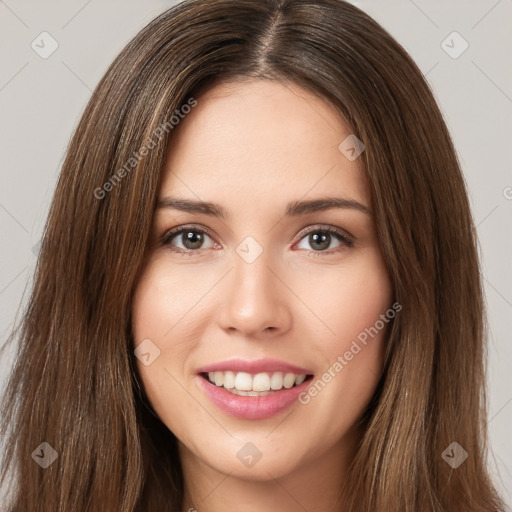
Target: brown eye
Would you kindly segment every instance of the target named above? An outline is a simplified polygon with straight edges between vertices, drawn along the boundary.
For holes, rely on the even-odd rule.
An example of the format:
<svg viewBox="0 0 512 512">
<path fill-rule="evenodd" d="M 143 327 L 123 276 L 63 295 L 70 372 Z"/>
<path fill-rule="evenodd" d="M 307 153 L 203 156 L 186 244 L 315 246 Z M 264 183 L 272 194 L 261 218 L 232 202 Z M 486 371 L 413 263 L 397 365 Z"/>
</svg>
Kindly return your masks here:
<svg viewBox="0 0 512 512">
<path fill-rule="evenodd" d="M 193 251 L 205 249 L 204 244 L 209 240 L 213 242 L 208 234 L 201 230 L 194 228 L 188 228 L 184 227 L 173 231 L 166 235 L 163 241 L 164 244 L 172 246 L 173 250 L 184 251 Z"/>
<path fill-rule="evenodd" d="M 190 249 L 191 250 L 200 248 L 204 241 L 204 234 L 191 231 L 181 233 L 181 240 L 186 249 Z"/>
<path fill-rule="evenodd" d="M 316 233 L 308 235 L 308 242 L 313 249 L 324 250 L 328 249 L 331 242 L 331 235 L 327 233 Z"/>
<path fill-rule="evenodd" d="M 320 229 L 319 228 L 310 231 L 303 236 L 299 243 L 298 248 L 318 252 L 325 252 L 338 249 L 342 246 L 349 247 L 353 247 L 353 241 L 344 234 L 343 233 L 333 229 Z"/>
</svg>

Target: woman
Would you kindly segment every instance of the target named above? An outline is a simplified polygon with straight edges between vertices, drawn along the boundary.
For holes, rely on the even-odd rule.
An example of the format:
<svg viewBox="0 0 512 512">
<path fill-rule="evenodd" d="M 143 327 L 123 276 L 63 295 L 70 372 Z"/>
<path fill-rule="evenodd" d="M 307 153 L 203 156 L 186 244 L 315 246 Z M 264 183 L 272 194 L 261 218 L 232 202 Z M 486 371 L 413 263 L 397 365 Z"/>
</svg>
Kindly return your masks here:
<svg viewBox="0 0 512 512">
<path fill-rule="evenodd" d="M 14 475 L 10 510 L 219 511 L 234 505 L 238 510 L 393 511 L 495 511 L 504 509 L 485 466 L 484 334 L 482 297 L 474 229 L 460 168 L 443 118 L 420 71 L 392 37 L 360 10 L 340 0 L 190 0 L 168 10 L 143 29 L 118 56 L 94 92 L 69 147 L 51 207 L 29 307 L 19 330 L 20 354 L 7 389 L 2 433 L 9 435 L 1 478 Z"/>
</svg>

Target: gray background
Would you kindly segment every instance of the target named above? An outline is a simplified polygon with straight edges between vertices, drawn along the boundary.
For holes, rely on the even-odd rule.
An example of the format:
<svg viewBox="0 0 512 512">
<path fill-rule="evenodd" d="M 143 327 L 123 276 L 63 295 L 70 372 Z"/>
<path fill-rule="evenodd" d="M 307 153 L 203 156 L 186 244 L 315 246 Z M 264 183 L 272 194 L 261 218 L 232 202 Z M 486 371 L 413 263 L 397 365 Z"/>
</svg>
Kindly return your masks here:
<svg viewBox="0 0 512 512">
<path fill-rule="evenodd" d="M 512 422 L 512 347 L 509 334 L 512 328 L 512 172 L 512 69 L 510 65 L 512 53 L 512 0 L 385 0 L 354 1 L 390 31 L 412 56 L 429 80 L 451 130 L 467 181 L 480 241 L 490 325 L 489 368 L 489 429 L 492 448 L 491 468 L 502 476 L 497 482 L 508 503 L 512 503 L 512 444 L 509 440 Z M 0 171 L 1 175 L 0 208 L 1 251 L 0 272 L 0 344 L 4 341 L 29 290 L 41 233 L 67 143 L 93 89 L 110 63 L 122 48 L 148 21 L 177 2 L 158 0 L 69 0 L 65 2 L 53 0 L 0 0 Z M 58 49 L 45 60 L 31 47 L 32 41 L 42 47 L 40 34 L 45 31 L 58 42 Z M 0 362 L 0 385 L 4 385 L 15 353 L 12 349 Z M 44 50 L 49 50 L 51 41 L 45 35 Z M 465 52 L 453 59 L 465 46 L 464 40 L 470 45 Z M 462 37 L 450 35 L 455 31 Z"/>
</svg>

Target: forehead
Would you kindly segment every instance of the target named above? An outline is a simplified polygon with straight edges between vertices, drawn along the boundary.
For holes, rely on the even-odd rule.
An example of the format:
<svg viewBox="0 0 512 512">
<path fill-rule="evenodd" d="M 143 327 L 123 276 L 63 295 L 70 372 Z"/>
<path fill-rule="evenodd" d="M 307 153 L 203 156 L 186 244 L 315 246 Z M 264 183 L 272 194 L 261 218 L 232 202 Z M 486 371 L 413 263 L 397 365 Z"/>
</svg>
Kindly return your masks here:
<svg viewBox="0 0 512 512">
<path fill-rule="evenodd" d="M 187 197 L 194 197 L 229 204 L 242 201 L 247 209 L 251 205 L 262 207 L 263 202 L 280 204 L 303 197 L 314 198 L 318 196 L 342 194 L 370 206 L 369 190 L 361 158 L 350 162 L 339 149 L 339 145 L 352 133 L 339 112 L 331 104 L 298 86 L 265 80 L 252 80 L 244 82 L 233 82 L 217 85 L 197 98 L 197 105 L 174 129 L 163 172 L 160 196 L 172 194 Z"/>
</svg>

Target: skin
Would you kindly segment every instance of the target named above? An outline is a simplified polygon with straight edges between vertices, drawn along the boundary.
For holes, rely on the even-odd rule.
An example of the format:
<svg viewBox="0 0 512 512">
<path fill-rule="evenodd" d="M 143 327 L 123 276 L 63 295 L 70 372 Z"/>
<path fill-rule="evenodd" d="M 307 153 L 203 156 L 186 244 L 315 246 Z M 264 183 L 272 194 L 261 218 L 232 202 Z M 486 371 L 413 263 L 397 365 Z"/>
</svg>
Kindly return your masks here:
<svg viewBox="0 0 512 512">
<path fill-rule="evenodd" d="M 351 208 L 333 208 L 285 218 L 284 213 L 288 202 L 334 196 L 355 200 L 371 209 L 371 195 L 360 157 L 350 162 L 337 147 L 352 132 L 331 104 L 295 85 L 260 80 L 219 84 L 198 98 L 198 104 L 174 130 L 162 176 L 159 199 L 167 196 L 215 202 L 230 214 L 227 219 L 161 207 L 155 212 L 148 257 L 136 289 L 132 308 L 135 345 L 148 338 L 160 349 L 160 354 L 148 367 L 137 361 L 140 377 L 154 410 L 178 439 L 186 485 L 183 511 L 194 508 L 201 512 L 225 511 L 229 507 L 244 512 L 267 510 L 294 511 L 303 507 L 307 510 L 332 511 L 361 433 L 356 425 L 376 387 L 382 369 L 387 325 L 307 404 L 297 403 L 272 418 L 251 420 L 233 417 L 218 409 L 197 384 L 197 368 L 236 357 L 249 360 L 271 357 L 311 369 L 318 378 L 349 349 L 354 339 L 392 306 L 392 289 L 379 246 L 373 215 Z M 210 230 L 199 249 L 189 249 L 180 234 L 166 245 L 160 240 L 169 229 L 185 225 Z M 353 237 L 351 248 L 333 236 L 327 249 L 318 249 L 304 230 L 314 228 L 339 227 Z M 250 265 L 235 250 L 247 236 L 253 236 L 264 252 Z M 255 465 L 247 468 L 236 455 L 247 442 L 253 443 L 263 455 Z"/>
</svg>

